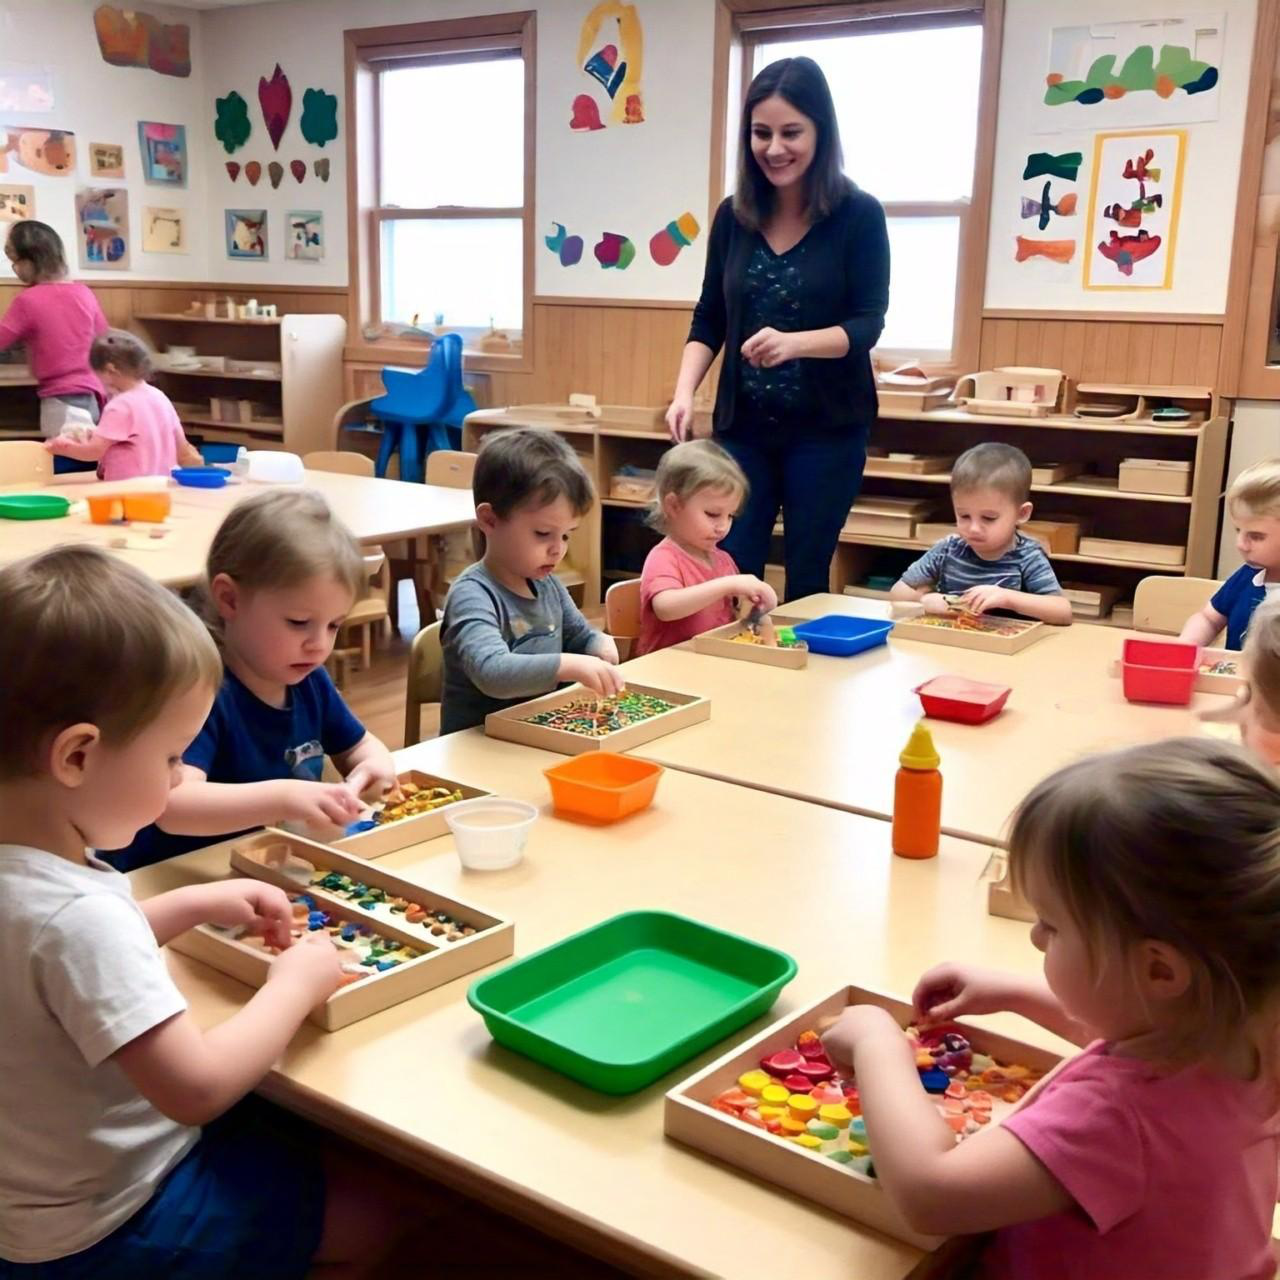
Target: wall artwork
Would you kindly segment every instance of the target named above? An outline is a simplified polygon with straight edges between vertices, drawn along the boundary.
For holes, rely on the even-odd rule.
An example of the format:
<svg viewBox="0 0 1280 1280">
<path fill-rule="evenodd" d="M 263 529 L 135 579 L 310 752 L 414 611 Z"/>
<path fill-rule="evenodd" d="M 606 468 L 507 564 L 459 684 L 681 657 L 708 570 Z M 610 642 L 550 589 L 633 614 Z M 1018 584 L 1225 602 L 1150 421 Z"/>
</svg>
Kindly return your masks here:
<svg viewBox="0 0 1280 1280">
<path fill-rule="evenodd" d="M 303 109 L 299 125 L 304 140 L 320 148 L 338 136 L 337 113 L 337 96 L 320 89 L 307 88 L 303 96 Z"/>
<path fill-rule="evenodd" d="M 180 78 L 189 77 L 191 72 L 190 45 L 190 30 L 186 24 L 166 24 L 153 15 L 139 11 L 122 10 L 103 3 L 94 11 L 93 20 L 101 55 L 108 64 L 120 67 L 137 67 Z"/>
<path fill-rule="evenodd" d="M 246 163 L 244 167 L 244 172 L 247 180 L 251 186 L 256 186 L 261 177 L 262 171 L 262 167 L 260 162 L 254 160 Z"/>
<path fill-rule="evenodd" d="M 582 258 L 584 243 L 582 237 L 568 234 L 564 223 L 552 222 L 553 232 L 543 238 L 546 247 L 558 257 L 562 266 L 569 267 L 576 265 Z"/>
<path fill-rule="evenodd" d="M 226 209 L 225 214 L 225 226 L 227 254 L 229 258 L 262 261 L 267 260 L 267 215 L 265 210 Z"/>
<path fill-rule="evenodd" d="M 700 226 L 693 214 L 687 211 L 669 223 L 650 238 L 650 255 L 657 265 L 665 267 L 673 264 L 681 251 L 695 240 L 700 232 Z"/>
<path fill-rule="evenodd" d="M 299 261 L 320 261 L 324 256 L 323 214 L 318 210 L 289 211 L 286 216 L 286 255 L 288 259 Z"/>
<path fill-rule="evenodd" d="M 34 188 L 30 186 L 14 185 L 1 185 L 0 190 L 0 222 L 14 222 L 24 220 L 35 216 Z"/>
<path fill-rule="evenodd" d="M 122 145 L 95 143 L 90 142 L 88 146 L 90 176 L 97 178 L 125 179 L 125 164 L 124 149 Z"/>
<path fill-rule="evenodd" d="M 316 159 L 313 164 L 313 169 L 315 176 L 323 182 L 327 183 L 330 175 L 330 159 L 327 157 Z"/>
<path fill-rule="evenodd" d="M 79 260 L 81 268 L 126 270 L 129 266 L 128 192 L 119 188 L 88 188 L 77 193 L 75 200 L 78 231 Z"/>
<path fill-rule="evenodd" d="M 184 209 L 173 208 L 145 207 L 143 213 L 142 251 L 149 253 L 184 254 L 188 252 L 186 237 L 186 213 Z"/>
<path fill-rule="evenodd" d="M 1167 290 L 1172 288 L 1177 227 L 1181 201 L 1187 135 L 1185 130 L 1160 130 L 1143 132 L 1101 133 L 1095 139 L 1093 191 L 1090 200 L 1084 275 L 1085 289 L 1132 290 Z"/>
<path fill-rule="evenodd" d="M 292 90 L 288 79 L 277 62 L 271 80 L 260 76 L 258 88 L 258 98 L 264 121 L 274 149 L 278 150 L 280 141 L 287 126 L 292 106 Z"/>
<path fill-rule="evenodd" d="M 267 166 L 268 174 L 271 185 L 273 189 L 278 189 L 283 178 L 284 172 L 283 166 L 277 161 L 273 160 Z"/>
<path fill-rule="evenodd" d="M 1169 125 L 1217 119 L 1219 74 L 1224 36 L 1225 16 L 1211 15 L 1117 22 L 1055 28 L 1052 32 L 1046 86 L 1037 127 L 1043 132 L 1087 128 L 1112 128 L 1144 124 Z"/>
<path fill-rule="evenodd" d="M 634 243 L 627 237 L 618 233 L 604 232 L 593 248 L 594 255 L 601 268 L 610 269 L 624 270 L 630 266 L 635 257 L 636 251 Z"/>
<path fill-rule="evenodd" d="M 9 157 L 20 166 L 38 174 L 56 177 L 73 175 L 75 170 L 75 135 L 68 131 L 27 129 L 22 127 L 9 127 L 3 131 L 3 138 L 0 142 L 0 173 L 7 173 Z"/>
<path fill-rule="evenodd" d="M 41 113 L 51 112 L 55 106 L 53 75 L 49 69 L 8 62 L 0 64 L 0 112 Z"/>
<path fill-rule="evenodd" d="M 644 122 L 642 86 L 643 56 L 643 30 L 634 5 L 615 0 L 600 0 L 582 22 L 577 52 L 577 67 L 590 83 L 573 97 L 570 115 L 570 130 L 588 132 L 606 128 L 608 122 L 632 125 Z"/>
<path fill-rule="evenodd" d="M 1075 186 L 1083 159 L 1081 151 L 1057 153 L 1038 152 L 1027 155 L 1022 174 L 1023 187 L 1019 203 L 1019 217 L 1025 233 L 1014 235 L 1014 259 L 1018 264 L 1037 260 L 1062 267 L 1073 261 L 1078 246 L 1075 238 L 1064 238 L 1064 233 L 1074 230 L 1079 197 Z"/>
<path fill-rule="evenodd" d="M 149 185 L 186 186 L 187 162 L 185 126 L 153 122 L 139 121 L 138 131 L 144 178 Z"/>
<path fill-rule="evenodd" d="M 252 129 L 246 100 L 235 90 L 224 97 L 215 99 L 215 116 L 214 133 L 228 155 L 247 142 Z"/>
</svg>

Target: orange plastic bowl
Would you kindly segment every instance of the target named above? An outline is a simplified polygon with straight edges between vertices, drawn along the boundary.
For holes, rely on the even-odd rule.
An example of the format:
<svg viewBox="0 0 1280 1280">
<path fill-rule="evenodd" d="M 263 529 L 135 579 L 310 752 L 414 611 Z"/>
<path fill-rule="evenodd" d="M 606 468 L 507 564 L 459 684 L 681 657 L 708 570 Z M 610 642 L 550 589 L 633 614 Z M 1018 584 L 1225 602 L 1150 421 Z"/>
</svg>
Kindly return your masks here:
<svg viewBox="0 0 1280 1280">
<path fill-rule="evenodd" d="M 126 519 L 144 522 L 162 522 L 169 516 L 171 509 L 171 495 L 166 491 L 156 491 L 126 494 L 123 499 Z"/>
<path fill-rule="evenodd" d="M 558 814 L 606 823 L 616 821 L 651 805 L 663 767 L 629 756 L 601 751 L 580 754 L 544 771 L 550 783 L 554 807 Z"/>
<path fill-rule="evenodd" d="M 118 494 L 88 496 L 87 500 L 91 522 L 97 524 L 106 524 L 125 520 L 124 495 Z"/>
</svg>

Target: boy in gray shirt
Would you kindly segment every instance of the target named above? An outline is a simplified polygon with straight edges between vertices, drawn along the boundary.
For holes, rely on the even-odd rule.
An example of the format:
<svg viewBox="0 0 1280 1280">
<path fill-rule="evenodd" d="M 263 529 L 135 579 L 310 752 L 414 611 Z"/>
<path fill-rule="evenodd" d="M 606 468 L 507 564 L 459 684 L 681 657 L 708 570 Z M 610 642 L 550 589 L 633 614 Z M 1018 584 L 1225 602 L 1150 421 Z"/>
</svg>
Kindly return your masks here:
<svg viewBox="0 0 1280 1280">
<path fill-rule="evenodd" d="M 477 525 L 485 540 L 484 557 L 457 577 L 446 599 L 441 635 L 444 658 L 441 734 L 481 725 L 487 714 L 553 690 L 560 683 L 577 681 L 602 698 L 616 694 L 624 687 L 613 639 L 591 628 L 553 572 L 565 554 L 570 536 L 595 499 L 591 481 L 571 448 L 558 436 L 539 428 L 520 428 L 489 435 L 480 447 L 473 483 Z"/>
</svg>

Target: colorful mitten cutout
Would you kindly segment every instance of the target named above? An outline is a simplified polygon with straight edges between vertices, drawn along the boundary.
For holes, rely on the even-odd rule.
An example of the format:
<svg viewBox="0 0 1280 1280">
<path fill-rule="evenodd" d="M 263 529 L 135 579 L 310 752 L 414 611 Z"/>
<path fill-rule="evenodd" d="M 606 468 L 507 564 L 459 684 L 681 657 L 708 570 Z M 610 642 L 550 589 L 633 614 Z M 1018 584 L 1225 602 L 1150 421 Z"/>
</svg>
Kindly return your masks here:
<svg viewBox="0 0 1280 1280">
<path fill-rule="evenodd" d="M 668 266 L 673 263 L 683 248 L 688 246 L 698 235 L 701 228 L 691 212 L 687 211 L 677 219 L 668 223 L 664 229 L 654 234 L 650 241 L 650 252 L 654 262 L 661 266 Z"/>
<path fill-rule="evenodd" d="M 633 242 L 625 236 L 614 233 L 605 232 L 592 250 L 602 268 L 614 268 L 625 270 L 634 259 L 636 251 Z"/>
<path fill-rule="evenodd" d="M 581 260 L 584 244 L 581 237 L 567 234 L 564 224 L 554 222 L 554 233 L 543 238 L 547 248 L 558 255 L 561 265 L 567 267 L 575 265 Z"/>
<path fill-rule="evenodd" d="M 590 95 L 580 94 L 573 99 L 570 128 L 575 131 L 594 131 L 604 128 L 596 102 Z"/>
</svg>

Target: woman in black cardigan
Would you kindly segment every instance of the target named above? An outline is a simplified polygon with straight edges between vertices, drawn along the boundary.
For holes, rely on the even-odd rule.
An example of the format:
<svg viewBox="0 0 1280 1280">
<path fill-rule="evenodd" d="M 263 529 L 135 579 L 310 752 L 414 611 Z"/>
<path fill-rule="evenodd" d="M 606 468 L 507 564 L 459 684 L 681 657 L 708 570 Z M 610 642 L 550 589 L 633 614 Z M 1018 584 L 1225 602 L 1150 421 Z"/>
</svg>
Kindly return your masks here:
<svg viewBox="0 0 1280 1280">
<path fill-rule="evenodd" d="M 860 487 L 869 431 L 878 411 L 870 353 L 879 338 L 888 304 L 889 250 L 884 214 L 879 202 L 844 177 L 837 123 L 828 84 L 816 62 L 802 56 L 771 63 L 755 77 L 746 96 L 741 125 L 737 190 L 719 206 L 712 226 L 703 284 L 666 421 L 674 440 L 690 435 L 693 396 L 722 345 L 726 352 L 716 398 L 713 434 L 738 460 L 750 482 L 749 498 L 724 545 L 743 572 L 762 577 L 779 506 L 784 515 L 787 598 L 828 590 L 829 566 L 845 517 Z"/>
</svg>

